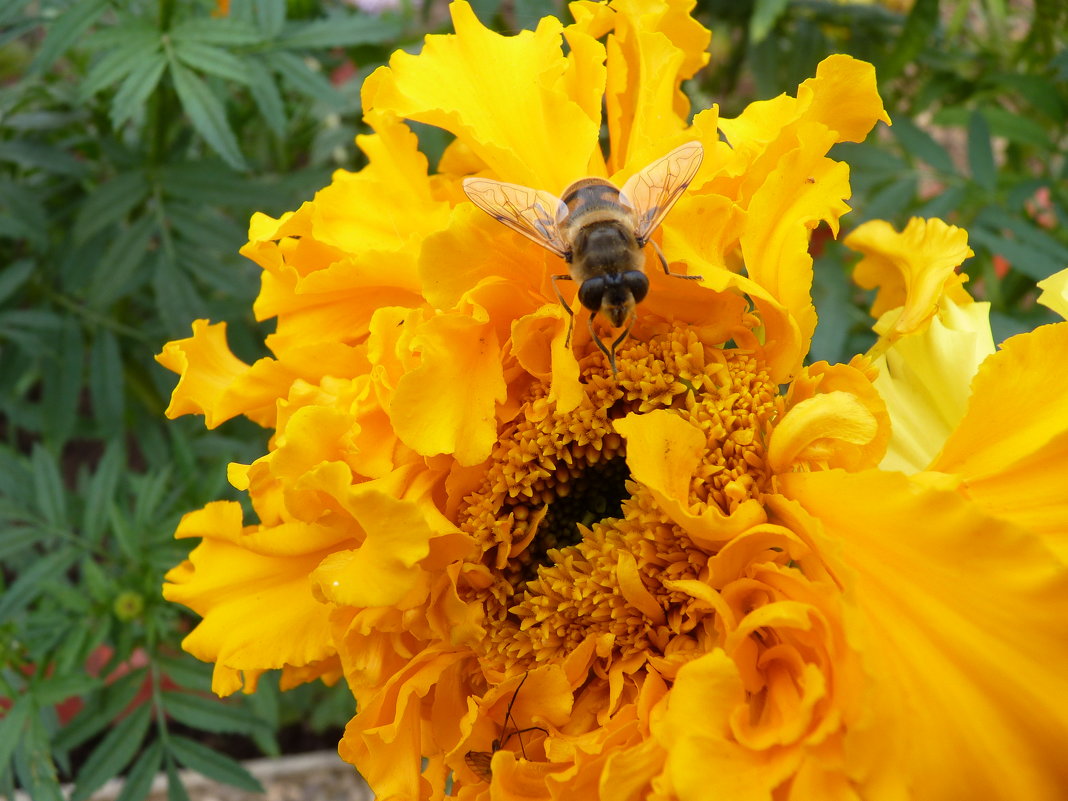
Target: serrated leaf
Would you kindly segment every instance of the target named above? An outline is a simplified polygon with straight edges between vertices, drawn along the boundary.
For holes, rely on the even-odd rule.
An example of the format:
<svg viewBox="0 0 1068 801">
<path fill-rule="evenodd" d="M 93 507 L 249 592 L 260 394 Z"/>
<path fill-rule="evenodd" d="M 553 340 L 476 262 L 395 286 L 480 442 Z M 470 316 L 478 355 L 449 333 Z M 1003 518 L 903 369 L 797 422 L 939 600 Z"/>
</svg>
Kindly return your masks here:
<svg viewBox="0 0 1068 801">
<path fill-rule="evenodd" d="M 53 455 L 44 447 L 35 445 L 31 459 L 33 470 L 35 504 L 43 519 L 49 524 L 57 528 L 63 528 L 67 526 L 65 498 L 66 494 L 57 462 Z"/>
<path fill-rule="evenodd" d="M 224 49 L 210 44 L 189 39 L 174 41 L 174 52 L 182 62 L 193 69 L 218 76 L 224 79 L 246 84 L 249 82 L 249 71 L 245 60 L 236 56 Z"/>
<path fill-rule="evenodd" d="M 144 668 L 134 670 L 114 681 L 89 701 L 82 711 L 54 737 L 54 747 L 58 750 L 70 750 L 89 740 L 111 723 L 133 700 L 141 689 L 146 672 Z"/>
<path fill-rule="evenodd" d="M 171 73 L 179 99 L 194 128 L 205 140 L 230 166 L 240 170 L 246 169 L 246 165 L 233 132 L 227 119 L 222 101 L 215 95 L 207 84 L 179 63 L 171 61 Z"/>
<path fill-rule="evenodd" d="M 249 89 L 255 103 L 265 121 L 272 132 L 279 136 L 284 136 L 287 123 L 284 101 L 269 67 L 260 56 L 250 61 L 249 78 Z"/>
<path fill-rule="evenodd" d="M 39 74 L 45 71 L 73 45 L 82 35 L 102 14 L 108 6 L 108 0 L 79 0 L 79 2 L 70 4 L 50 27 L 42 44 L 28 70 L 29 74 Z"/>
<path fill-rule="evenodd" d="M 908 154 L 925 162 L 936 169 L 947 174 L 952 174 L 956 172 L 952 159 L 946 149 L 932 138 L 930 134 L 918 127 L 908 117 L 902 117 L 896 121 L 890 130 Z"/>
<path fill-rule="evenodd" d="M 121 27 L 123 35 L 113 48 L 109 48 L 93 65 L 79 86 L 79 94 L 83 101 L 100 91 L 116 84 L 131 73 L 150 67 L 155 56 L 161 51 L 162 45 L 159 31 L 138 21 Z"/>
<path fill-rule="evenodd" d="M 0 161 L 13 163 L 26 170 L 39 169 L 51 174 L 81 177 L 86 171 L 86 165 L 66 150 L 50 145 L 25 139 L 0 142 Z"/>
<path fill-rule="evenodd" d="M 402 26 L 397 18 L 357 13 L 351 13 L 344 15 L 337 15 L 304 23 L 292 24 L 280 38 L 279 45 L 289 49 L 321 49 L 337 47 L 345 47 L 394 41 L 402 33 Z"/>
<path fill-rule="evenodd" d="M 153 281 L 157 311 L 164 324 L 165 331 L 171 336 L 178 336 L 188 329 L 189 321 L 202 314 L 205 304 L 189 279 L 177 264 L 163 256 L 159 262 Z"/>
<path fill-rule="evenodd" d="M 32 695 L 40 706 L 49 706 L 57 704 L 73 696 L 79 696 L 91 691 L 100 684 L 100 679 L 84 674 L 70 674 L 66 675 L 53 675 L 35 684 L 32 689 Z"/>
<path fill-rule="evenodd" d="M 282 32 L 286 17 L 286 0 L 252 0 L 251 5 L 254 17 L 260 29 L 266 37 L 274 39 Z"/>
<path fill-rule="evenodd" d="M 139 171 L 130 171 L 118 175 L 95 188 L 81 206 L 75 221 L 72 236 L 75 245 L 82 245 L 95 233 L 123 218 L 131 210 L 147 197 L 149 186 L 144 174 Z"/>
<path fill-rule="evenodd" d="M 114 801 L 141 801 L 148 797 L 155 774 L 161 769 L 163 758 L 163 749 L 160 740 L 155 740 L 141 754 L 128 772 L 120 792 Z"/>
<path fill-rule="evenodd" d="M 35 269 L 35 264 L 28 259 L 21 259 L 10 264 L 0 272 L 0 302 L 2 302 L 17 291 L 28 279 Z"/>
<path fill-rule="evenodd" d="M 24 741 L 24 727 L 28 719 L 32 706 L 32 701 L 28 696 L 24 695 L 15 700 L 4 716 L 0 718 L 0 773 L 2 773 L 15 750 L 16 745 Z"/>
<path fill-rule="evenodd" d="M 971 114 L 968 127 L 968 159 L 972 180 L 986 190 L 991 191 L 995 188 L 997 175 L 990 135 L 990 131 L 982 112 L 976 108 Z"/>
<path fill-rule="evenodd" d="M 789 4 L 789 0 L 755 0 L 749 23 L 749 39 L 751 43 L 758 43 L 764 41 L 772 31 Z"/>
<path fill-rule="evenodd" d="M 289 52 L 273 53 L 270 59 L 272 68 L 284 81 L 297 91 L 313 99 L 318 100 L 335 109 L 344 109 L 348 102 L 343 93 L 337 90 L 322 73 L 311 68 L 303 59 Z"/>
<path fill-rule="evenodd" d="M 19 577 L 7 587 L 0 597 L 0 622 L 9 619 L 30 604 L 47 589 L 45 582 L 47 578 L 63 573 L 76 561 L 77 552 L 65 549 L 45 555 L 21 571 Z"/>
<path fill-rule="evenodd" d="M 211 18 L 198 16 L 187 19 L 178 24 L 170 33 L 175 40 L 186 40 L 218 45 L 237 46 L 261 44 L 264 40 L 263 34 L 255 27 L 232 17 Z"/>
<path fill-rule="evenodd" d="M 221 205 L 247 206 L 252 198 L 260 196 L 247 177 L 232 171 L 220 163 L 210 162 L 179 162 L 163 167 L 161 171 L 162 181 L 166 196 L 192 201 L 197 204 L 207 203 Z"/>
<path fill-rule="evenodd" d="M 212 676 L 212 670 L 210 666 L 195 659 L 189 655 L 184 653 L 173 656 L 159 655 L 157 659 L 161 673 L 182 688 L 199 692 L 210 692 Z"/>
<path fill-rule="evenodd" d="M 250 792 L 263 793 L 263 786 L 241 764 L 217 751 L 187 738 L 175 735 L 169 741 L 171 752 L 181 764 L 200 773 L 209 778 Z"/>
<path fill-rule="evenodd" d="M 206 697 L 184 692 L 167 691 L 163 695 L 163 706 L 166 712 L 182 723 L 199 730 L 217 733 L 238 733 L 247 734 L 265 725 L 246 710 L 216 697 Z"/>
<path fill-rule="evenodd" d="M 152 252 L 152 239 L 157 233 L 158 218 L 155 214 L 144 213 L 122 228 L 108 247 L 101 259 L 102 268 L 94 271 L 91 282 L 86 291 L 86 304 L 93 308 L 102 310 L 131 290 L 139 281 L 134 280 L 139 270 L 148 266 L 147 261 Z"/>
<path fill-rule="evenodd" d="M 114 128 L 121 128 L 124 123 L 143 109 L 147 100 L 157 87 L 168 62 L 163 52 L 157 52 L 148 59 L 141 69 L 131 73 L 123 80 L 112 101 L 110 113 L 111 122 Z"/>
<path fill-rule="evenodd" d="M 115 502 L 118 486 L 125 464 L 124 444 L 120 441 L 110 441 L 91 478 L 88 487 L 82 521 L 82 531 L 87 540 L 95 543 L 103 533 L 109 507 Z"/>
<path fill-rule="evenodd" d="M 41 393 L 42 433 L 46 442 L 58 451 L 74 433 L 78 422 L 78 407 L 85 378 L 84 346 L 81 328 L 75 320 L 67 320 L 61 329 L 52 357 L 45 362 Z M 65 525 L 65 521 L 53 523 Z"/>
<path fill-rule="evenodd" d="M 166 769 L 168 784 L 168 801 L 189 801 L 189 795 L 185 789 L 173 759 L 168 757 L 166 764 Z"/>
<path fill-rule="evenodd" d="M 97 334 L 90 353 L 89 382 L 90 397 L 94 416 L 100 436 L 108 440 L 120 434 L 124 429 L 125 400 L 122 362 L 117 339 L 111 331 L 103 330 Z"/>
<path fill-rule="evenodd" d="M 1008 260 L 1013 269 L 1036 280 L 1041 280 L 1066 267 L 1064 263 L 1053 258 L 1031 245 L 1008 238 L 1000 233 L 981 226 L 974 226 L 969 229 L 969 239 L 972 244 L 987 248 L 990 252 L 1001 255 Z"/>
<path fill-rule="evenodd" d="M 80 770 L 71 797 L 71 801 L 86 801 L 94 791 L 104 784 L 107 780 L 117 775 L 136 755 L 147 732 L 151 717 L 151 707 L 147 704 L 143 704 L 114 726 L 94 749 Z"/>
<path fill-rule="evenodd" d="M 914 62 L 925 47 L 929 46 L 939 22 L 939 0 L 916 0 L 913 4 L 901 33 L 897 38 L 891 55 L 879 73 L 879 78 L 883 80 L 898 75 L 906 65 Z"/>
<path fill-rule="evenodd" d="M 61 789 L 55 765 L 49 748 L 49 744 L 41 732 L 41 725 L 31 725 L 31 737 L 20 742 L 15 752 L 15 773 L 24 792 L 34 801 L 64 801 L 64 796 Z"/>
</svg>

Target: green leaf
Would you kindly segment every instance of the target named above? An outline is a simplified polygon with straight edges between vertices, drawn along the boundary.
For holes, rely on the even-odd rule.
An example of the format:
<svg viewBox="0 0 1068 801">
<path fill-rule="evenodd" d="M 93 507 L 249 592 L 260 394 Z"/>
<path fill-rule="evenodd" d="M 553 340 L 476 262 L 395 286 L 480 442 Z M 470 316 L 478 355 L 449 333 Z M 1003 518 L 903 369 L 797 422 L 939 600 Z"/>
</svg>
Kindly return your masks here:
<svg viewBox="0 0 1068 801">
<path fill-rule="evenodd" d="M 64 801 L 64 795 L 61 789 L 48 742 L 39 723 L 31 720 L 30 737 L 20 742 L 15 754 L 15 773 L 24 791 L 32 801 Z"/>
<path fill-rule="evenodd" d="M 9 620 L 47 590 L 46 579 L 63 573 L 76 561 L 78 554 L 72 550 L 65 549 L 45 555 L 23 570 L 17 579 L 0 594 L 0 621 Z"/>
<path fill-rule="evenodd" d="M 166 196 L 181 198 L 199 204 L 231 205 L 240 207 L 252 205 L 260 194 L 250 183 L 248 178 L 232 171 L 218 162 L 177 162 L 164 166 L 160 172 Z"/>
<path fill-rule="evenodd" d="M 187 738 L 175 735 L 170 738 L 170 749 L 176 759 L 185 766 L 198 772 L 211 779 L 255 793 L 264 793 L 263 787 L 241 764 L 217 751 Z"/>
<path fill-rule="evenodd" d="M 109 507 L 114 503 L 119 481 L 125 466 L 124 443 L 120 440 L 114 440 L 109 442 L 90 480 L 86 496 L 82 522 L 82 534 L 91 542 L 96 542 L 103 533 Z"/>
<path fill-rule="evenodd" d="M 282 32 L 286 17 L 286 0 L 252 0 L 251 5 L 257 24 L 265 36 L 272 39 L 276 37 Z"/>
<path fill-rule="evenodd" d="M 71 801 L 86 801 L 93 793 L 109 779 L 115 776 L 130 762 L 140 749 L 151 720 L 151 707 L 147 704 L 142 704 L 114 726 L 92 752 L 80 770 L 71 797 Z"/>
<path fill-rule="evenodd" d="M 26 170 L 39 169 L 51 174 L 81 177 L 86 171 L 86 165 L 65 149 L 42 143 L 23 139 L 0 142 L 0 162 L 10 162 Z"/>
<path fill-rule="evenodd" d="M 79 86 L 79 95 L 83 102 L 105 88 L 113 86 L 133 72 L 143 70 L 150 67 L 161 50 L 162 42 L 158 30 L 139 21 L 134 21 L 117 29 L 123 32 L 121 39 L 96 60 Z"/>
<path fill-rule="evenodd" d="M 947 174 L 954 174 L 956 170 L 950 155 L 943 146 L 939 144 L 925 131 L 918 127 L 907 117 L 900 117 L 894 124 L 890 130 L 908 154 L 925 162 L 936 169 Z"/>
<path fill-rule="evenodd" d="M 139 69 L 129 74 L 122 82 L 111 103 L 110 117 L 113 127 L 117 129 L 136 114 L 143 111 L 146 101 L 155 90 L 162 76 L 168 60 L 163 52 L 156 52 L 149 57 Z"/>
<path fill-rule="evenodd" d="M 351 13 L 346 15 L 334 15 L 330 17 L 309 22 L 291 25 L 279 41 L 280 46 L 290 49 L 319 49 L 391 42 L 398 38 L 403 30 L 400 22 L 397 18 L 357 13 Z"/>
<path fill-rule="evenodd" d="M 146 210 L 129 224 L 122 227 L 110 244 L 100 260 L 101 268 L 94 271 L 86 292 L 86 304 L 93 308 L 103 310 L 116 300 L 126 294 L 137 281 L 139 269 L 148 266 L 146 261 L 152 250 L 152 239 L 158 233 L 157 216 Z"/>
<path fill-rule="evenodd" d="M 772 31 L 789 4 L 789 0 L 756 0 L 753 5 L 753 9 L 749 24 L 749 42 L 758 43 L 766 39 Z"/>
<path fill-rule="evenodd" d="M 968 159 L 972 179 L 976 184 L 991 192 L 996 186 L 997 174 L 989 128 L 981 111 L 977 109 L 971 113 L 968 129 Z"/>
<path fill-rule="evenodd" d="M 181 61 L 193 69 L 218 76 L 224 79 L 244 84 L 249 83 L 249 71 L 246 61 L 219 47 L 198 41 L 178 39 L 174 43 L 174 52 Z"/>
<path fill-rule="evenodd" d="M 1003 137 L 1017 143 L 1033 146 L 1043 151 L 1049 151 L 1052 147 L 1050 136 L 1046 129 L 1040 124 L 1026 115 L 1019 114 L 1004 108 L 990 106 L 984 109 L 984 114 L 993 135 Z"/>
<path fill-rule="evenodd" d="M 97 187 L 82 204 L 75 221 L 72 236 L 74 245 L 84 245 L 92 235 L 123 218 L 132 209 L 145 200 L 150 189 L 143 173 L 139 171 L 129 171 L 118 175 Z"/>
<path fill-rule="evenodd" d="M 278 75 L 295 90 L 311 98 L 322 102 L 335 109 L 343 110 L 349 102 L 343 94 L 337 90 L 322 73 L 314 70 L 301 58 L 290 52 L 277 52 L 270 56 L 271 66 Z"/>
<path fill-rule="evenodd" d="M 32 690 L 32 695 L 40 706 L 52 706 L 74 696 L 81 696 L 95 689 L 102 682 L 98 678 L 82 673 L 64 675 L 53 675 L 37 683 Z"/>
<path fill-rule="evenodd" d="M 0 304 L 18 290 L 28 279 L 35 269 L 35 264 L 28 259 L 22 259 L 7 265 L 0 273 Z"/>
<path fill-rule="evenodd" d="M 163 706 L 167 713 L 183 724 L 204 731 L 219 733 L 238 733 L 249 734 L 265 724 L 245 709 L 215 697 L 207 697 L 185 692 L 168 691 L 163 694 Z"/>
<path fill-rule="evenodd" d="M 183 688 L 202 693 L 211 692 L 212 668 L 187 654 L 182 653 L 172 656 L 161 654 L 156 658 L 162 674 Z M 259 695 L 258 692 L 249 698 Z"/>
<path fill-rule="evenodd" d="M 42 249 L 48 249 L 49 219 L 39 192 L 28 186 L 20 186 L 10 181 L 0 180 L 0 238 L 23 239 Z M 0 272 L 0 281 L 4 280 Z"/>
<path fill-rule="evenodd" d="M 67 524 L 66 495 L 57 461 L 48 450 L 40 445 L 35 445 L 31 459 L 33 470 L 36 506 L 47 523 L 57 528 L 65 528 Z"/>
<path fill-rule="evenodd" d="M 877 191 L 872 193 L 867 204 L 862 209 L 864 219 L 878 219 L 895 220 L 901 223 L 905 222 L 905 213 L 916 196 L 917 190 L 917 181 L 915 175 L 906 174 L 899 179 L 889 183 Z"/>
<path fill-rule="evenodd" d="M 4 773 L 6 767 L 14 752 L 16 745 L 24 741 L 24 727 L 28 719 L 33 703 L 29 696 L 23 695 L 15 700 L 4 716 L 0 718 L 0 776 Z"/>
<path fill-rule="evenodd" d="M 114 681 L 91 699 L 77 716 L 53 738 L 54 749 L 61 751 L 70 750 L 89 740 L 111 723 L 120 713 L 124 711 L 138 694 L 143 684 L 146 673 L 145 668 L 134 670 Z"/>
<path fill-rule="evenodd" d="M 972 244 L 984 247 L 993 253 L 1001 255 L 1008 260 L 1013 269 L 1036 280 L 1042 280 L 1065 267 L 1065 263 L 1055 259 L 1029 244 L 1009 238 L 997 231 L 981 226 L 972 226 L 969 230 L 969 237 Z"/>
<path fill-rule="evenodd" d="M 196 41 L 200 43 L 230 46 L 256 45 L 264 41 L 263 34 L 255 27 L 232 17 L 211 18 L 198 16 L 184 20 L 172 30 L 172 37 L 176 40 Z"/>
<path fill-rule="evenodd" d="M 82 35 L 102 14 L 108 6 L 108 0 L 79 0 L 79 2 L 71 3 L 51 26 L 33 61 L 27 70 L 31 75 L 43 73 L 74 44 Z"/>
<path fill-rule="evenodd" d="M 284 101 L 269 67 L 260 56 L 251 61 L 249 72 L 249 89 L 256 105 L 268 126 L 274 134 L 280 137 L 285 134 L 287 122 Z"/>
<path fill-rule="evenodd" d="M 884 81 L 901 73 L 905 66 L 916 61 L 925 48 L 929 47 L 939 23 L 939 0 L 916 0 L 910 11 L 901 34 L 897 39 L 892 53 L 879 72 L 879 79 Z"/>
<path fill-rule="evenodd" d="M 166 763 L 166 769 L 168 784 L 168 801 L 190 801 L 189 796 L 182 782 L 174 761 L 168 756 Z"/>
<path fill-rule="evenodd" d="M 915 216 L 928 218 L 932 217 L 947 218 L 959 209 L 965 201 L 968 195 L 968 188 L 961 185 L 946 187 L 940 192 L 929 199 L 915 211 Z"/>
<path fill-rule="evenodd" d="M 117 339 L 111 331 L 103 330 L 97 334 L 91 350 L 89 372 L 89 386 L 94 418 L 97 424 L 99 435 L 109 440 L 123 432 L 124 425 L 125 400 L 122 362 Z"/>
<path fill-rule="evenodd" d="M 75 320 L 67 319 L 61 328 L 53 357 L 44 363 L 41 404 L 42 418 L 42 433 L 47 444 L 58 451 L 75 432 L 78 421 L 78 409 L 85 378 L 85 352 L 81 328 Z"/>
<path fill-rule="evenodd" d="M 149 793 L 155 774 L 161 769 L 163 758 L 163 749 L 160 741 L 156 740 L 141 753 L 127 774 L 122 789 L 115 801 L 141 801 L 149 797 Z"/>
<path fill-rule="evenodd" d="M 222 101 L 215 95 L 207 84 L 190 71 L 176 61 L 171 61 L 171 73 L 177 93 L 183 107 L 194 127 L 205 140 L 226 162 L 236 169 L 244 170 L 247 166 L 241 153 L 236 139 L 227 119 Z"/>
</svg>

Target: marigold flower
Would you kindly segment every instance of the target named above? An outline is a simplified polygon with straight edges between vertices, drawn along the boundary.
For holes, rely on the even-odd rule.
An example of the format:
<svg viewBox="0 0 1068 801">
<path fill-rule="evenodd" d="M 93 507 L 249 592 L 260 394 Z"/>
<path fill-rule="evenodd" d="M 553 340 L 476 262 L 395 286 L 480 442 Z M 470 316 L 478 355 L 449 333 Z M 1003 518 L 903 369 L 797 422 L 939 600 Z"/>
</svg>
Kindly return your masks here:
<svg viewBox="0 0 1068 801">
<path fill-rule="evenodd" d="M 188 561 L 170 571 L 164 593 L 204 617 L 184 646 L 215 665 L 215 692 L 251 691 L 262 671 L 281 668 L 285 683 L 344 677 L 359 705 L 339 747 L 382 799 L 750 799 L 1057 798 L 1068 784 L 1068 707 L 1060 667 L 1068 659 L 1065 472 L 1068 387 L 1062 387 L 1068 323 L 1013 338 L 998 352 L 954 269 L 967 254 L 966 235 L 939 222 L 859 228 L 851 241 L 867 255 L 860 279 L 879 287 L 880 347 L 845 364 L 803 364 L 815 326 L 808 236 L 823 221 L 835 232 L 849 196 L 848 167 L 826 156 L 835 142 L 862 139 L 884 114 L 871 66 L 842 55 L 826 59 L 793 96 L 753 104 L 736 119 L 720 119 L 716 107 L 690 115 L 680 84 L 704 64 L 708 36 L 684 0 L 571 3 L 572 25 L 546 17 L 535 30 L 506 38 L 484 28 L 464 1 L 451 5 L 456 34 L 429 37 L 419 56 L 399 52 L 364 84 L 369 165 L 356 174 L 341 172 L 310 202 L 276 220 L 256 215 L 244 253 L 265 270 L 256 315 L 278 319 L 268 358 L 247 366 L 227 352 L 224 327 L 197 321 L 190 339 L 169 343 L 158 359 L 181 376 L 167 414 L 203 413 L 211 426 L 242 413 L 274 431 L 266 455 L 229 473 L 234 486 L 248 492 L 257 520 L 244 523 L 238 503 L 219 502 L 185 516 L 177 536 L 201 538 Z M 676 282 L 650 266 L 651 289 L 613 373 L 583 325 L 566 345 L 567 319 L 550 282 L 560 260 L 479 211 L 463 194 L 462 178 L 475 174 L 558 193 L 578 177 L 600 175 L 618 183 L 673 148 L 694 139 L 705 148 L 701 170 L 656 235 L 674 270 L 703 278 Z M 404 119 L 437 125 L 455 136 L 433 175 Z"/>
</svg>

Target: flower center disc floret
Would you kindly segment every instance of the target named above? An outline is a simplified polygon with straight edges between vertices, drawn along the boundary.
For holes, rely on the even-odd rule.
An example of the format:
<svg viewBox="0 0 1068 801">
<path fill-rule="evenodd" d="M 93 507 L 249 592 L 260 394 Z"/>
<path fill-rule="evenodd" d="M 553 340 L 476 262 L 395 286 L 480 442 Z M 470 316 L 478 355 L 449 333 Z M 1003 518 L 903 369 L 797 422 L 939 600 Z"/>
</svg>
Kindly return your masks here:
<svg viewBox="0 0 1068 801">
<path fill-rule="evenodd" d="M 562 658 L 591 635 L 611 644 L 604 658 L 655 657 L 679 648 L 696 651 L 697 643 L 686 641 L 712 612 L 696 608 L 689 597 L 668 588 L 664 581 L 701 578 L 710 552 L 699 547 L 659 507 L 650 490 L 632 479 L 626 460 L 626 444 L 612 423 L 629 415 L 669 409 L 701 430 L 707 438 L 703 456 L 692 478 L 688 501 L 694 514 L 712 505 L 727 515 L 748 498 L 760 500 L 768 482 L 764 449 L 773 423 L 782 412 L 782 399 L 752 352 L 708 346 L 693 330 L 677 327 L 623 348 L 618 355 L 618 378 L 612 381 L 595 355 L 584 361 L 582 401 L 571 411 L 560 413 L 548 399 L 548 386 L 535 384 L 517 416 L 503 431 L 480 489 L 465 499 L 459 523 L 478 542 L 481 559 L 467 570 L 459 591 L 468 602 L 482 607 L 486 637 L 474 646 L 486 665 L 511 672 Z M 641 587 L 621 588 L 620 564 L 635 564 Z"/>
</svg>

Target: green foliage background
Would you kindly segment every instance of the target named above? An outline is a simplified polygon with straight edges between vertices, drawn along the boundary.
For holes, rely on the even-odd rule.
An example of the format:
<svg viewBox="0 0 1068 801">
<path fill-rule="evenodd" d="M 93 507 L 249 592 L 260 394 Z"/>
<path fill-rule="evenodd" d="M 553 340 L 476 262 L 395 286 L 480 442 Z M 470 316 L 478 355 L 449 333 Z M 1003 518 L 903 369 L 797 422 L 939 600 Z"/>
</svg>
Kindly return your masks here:
<svg viewBox="0 0 1068 801">
<path fill-rule="evenodd" d="M 269 679 L 254 696 L 220 700 L 210 695 L 210 670 L 179 650 L 193 618 L 159 597 L 163 573 L 182 559 L 190 546 L 171 538 L 180 514 L 231 493 L 224 466 L 253 459 L 264 449 L 264 432 L 239 420 L 207 432 L 198 418 L 166 422 L 162 413 L 176 379 L 151 359 L 165 341 L 188 336 L 192 319 L 228 320 L 231 346 L 245 360 L 259 358 L 264 328 L 250 314 L 260 271 L 238 255 L 252 211 L 277 215 L 312 195 L 336 168 L 359 169 L 360 80 L 398 48 L 417 50 L 424 33 L 447 29 L 444 4 L 409 5 L 379 16 L 328 0 L 235 0 L 227 17 L 205 0 L 3 0 L 0 4 L 0 724 L 0 795 L 21 787 L 35 799 L 60 799 L 60 782 L 74 782 L 73 801 L 86 798 L 110 777 L 124 773 L 123 800 L 142 798 L 155 772 L 166 771 L 171 799 L 185 798 L 179 766 L 249 789 L 257 784 L 238 762 L 206 744 L 239 734 L 265 754 L 280 754 L 279 732 L 298 721 L 314 729 L 338 731 L 353 709 L 345 688 L 304 687 L 282 695 Z M 847 52 L 875 63 L 894 126 L 833 154 L 851 164 L 855 192 L 846 228 L 870 218 L 886 218 L 900 228 L 911 215 L 939 216 L 968 229 L 976 257 L 965 266 L 975 295 L 991 301 L 997 339 L 1053 319 L 1035 303 L 1034 282 L 1068 265 L 1068 48 L 1068 7 L 1058 0 L 961 2 L 916 1 L 910 9 L 791 0 L 701 1 L 696 14 L 714 32 L 711 66 L 686 87 L 697 109 L 716 103 L 730 116 L 753 100 L 795 90 L 829 52 Z M 845 359 L 869 345 L 868 296 L 849 284 L 850 257 L 829 240 L 817 258 L 815 295 L 821 323 L 811 358 Z M 552 0 L 474 0 L 480 18 L 505 32 L 532 25 L 542 14 L 567 12 Z M 416 126 L 433 164 L 446 143 L 442 133 Z"/>
</svg>

